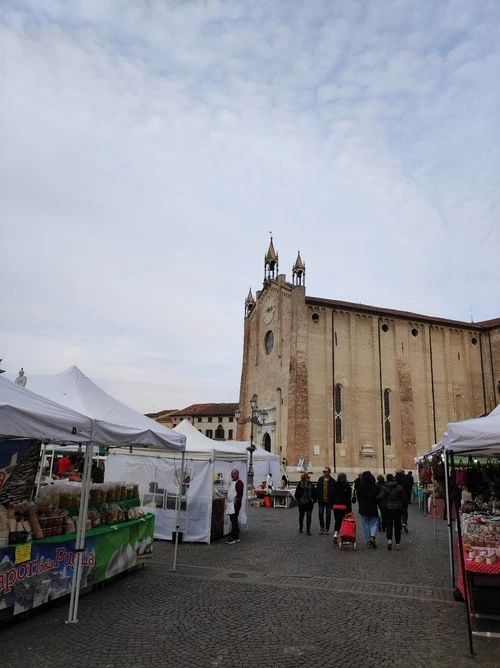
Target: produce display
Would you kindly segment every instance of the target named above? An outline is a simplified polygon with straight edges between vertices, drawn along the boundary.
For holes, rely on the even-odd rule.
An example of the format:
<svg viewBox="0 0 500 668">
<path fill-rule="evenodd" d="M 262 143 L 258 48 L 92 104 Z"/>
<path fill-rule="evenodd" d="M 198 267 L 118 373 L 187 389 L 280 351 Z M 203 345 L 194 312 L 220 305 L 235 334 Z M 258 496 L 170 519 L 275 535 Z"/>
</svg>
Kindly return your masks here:
<svg viewBox="0 0 500 668">
<path fill-rule="evenodd" d="M 11 503 L 6 507 L 0 505 L 0 547 L 38 540 L 48 537 L 72 534 L 76 532 L 82 488 L 81 483 L 64 482 L 42 487 L 38 498 L 33 502 L 23 501 Z M 141 507 L 127 503 L 139 498 L 139 488 L 137 484 L 113 482 L 91 484 L 86 525 L 86 530 L 105 525 L 111 525 L 143 517 L 145 513 Z"/>
</svg>

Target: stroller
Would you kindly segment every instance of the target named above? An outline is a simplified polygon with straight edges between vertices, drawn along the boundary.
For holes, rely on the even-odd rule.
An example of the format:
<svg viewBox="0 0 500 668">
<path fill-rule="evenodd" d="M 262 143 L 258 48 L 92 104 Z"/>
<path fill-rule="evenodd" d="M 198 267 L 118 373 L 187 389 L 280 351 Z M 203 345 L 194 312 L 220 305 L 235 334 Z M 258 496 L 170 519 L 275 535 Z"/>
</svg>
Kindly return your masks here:
<svg viewBox="0 0 500 668">
<path fill-rule="evenodd" d="M 353 549 L 356 550 L 356 524 L 353 512 L 348 512 L 345 516 L 342 521 L 340 530 L 338 540 L 339 549 L 343 550 L 343 545 L 348 544 L 352 545 Z"/>
</svg>

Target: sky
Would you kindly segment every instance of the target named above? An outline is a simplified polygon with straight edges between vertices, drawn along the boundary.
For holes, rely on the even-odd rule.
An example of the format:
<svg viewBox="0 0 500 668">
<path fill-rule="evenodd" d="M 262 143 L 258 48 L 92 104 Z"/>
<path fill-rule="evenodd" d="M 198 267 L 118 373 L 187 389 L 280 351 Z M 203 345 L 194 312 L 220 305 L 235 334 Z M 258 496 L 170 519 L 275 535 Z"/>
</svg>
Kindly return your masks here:
<svg viewBox="0 0 500 668">
<path fill-rule="evenodd" d="M 500 317 L 500 187 L 500 83 L 500 4 L 495 0 L 362 0 L 224 0 L 14 0 L 3 4 L 0 20 L 0 167 L 1 297 L 0 354 L 6 377 L 14 379 L 22 366 L 29 377 L 57 373 L 74 364 L 114 397 L 145 413 L 186 406 L 192 403 L 238 401 L 242 357 L 244 301 L 248 291 L 262 288 L 265 255 L 271 231 L 282 272 L 289 280 L 298 249 L 306 265 L 306 294 L 474 322 Z"/>
</svg>

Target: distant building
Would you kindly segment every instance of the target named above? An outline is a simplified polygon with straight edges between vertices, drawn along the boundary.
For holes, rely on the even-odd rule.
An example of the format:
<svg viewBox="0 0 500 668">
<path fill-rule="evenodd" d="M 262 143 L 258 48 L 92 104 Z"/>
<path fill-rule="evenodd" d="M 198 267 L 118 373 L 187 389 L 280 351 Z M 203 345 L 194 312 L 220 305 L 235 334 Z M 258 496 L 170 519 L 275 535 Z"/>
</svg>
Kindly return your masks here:
<svg viewBox="0 0 500 668">
<path fill-rule="evenodd" d="M 278 256 L 271 241 L 264 263 L 264 283 L 254 298 L 250 290 L 245 302 L 243 356 L 240 392 L 241 414 L 249 414 L 251 397 L 257 394 L 258 408 L 267 411 L 266 422 L 255 429 L 255 442 L 263 445 L 295 466 L 302 461 L 316 469 L 328 464 L 337 471 L 353 472 L 370 469 L 374 472 L 392 471 L 397 466 L 413 468 L 415 455 L 429 452 L 433 444 L 439 441 L 449 422 L 480 416 L 491 411 L 500 401 L 500 318 L 483 322 L 470 323 L 367 305 L 307 296 L 305 286 L 306 268 L 299 253 L 292 271 L 292 283 L 278 272 Z M 239 424 L 238 440 L 249 440 L 250 424 Z"/>
<path fill-rule="evenodd" d="M 204 404 L 193 404 L 181 410 L 173 411 L 168 416 L 171 422 L 170 426 L 173 428 L 183 420 L 187 420 L 193 424 L 201 433 L 209 438 L 216 440 L 236 440 L 236 421 L 234 414 L 238 407 L 238 403 L 206 403 Z"/>
<path fill-rule="evenodd" d="M 172 415 L 177 413 L 177 409 L 168 409 L 155 413 L 147 413 L 146 416 L 156 421 L 169 428 L 173 428 Z"/>
</svg>

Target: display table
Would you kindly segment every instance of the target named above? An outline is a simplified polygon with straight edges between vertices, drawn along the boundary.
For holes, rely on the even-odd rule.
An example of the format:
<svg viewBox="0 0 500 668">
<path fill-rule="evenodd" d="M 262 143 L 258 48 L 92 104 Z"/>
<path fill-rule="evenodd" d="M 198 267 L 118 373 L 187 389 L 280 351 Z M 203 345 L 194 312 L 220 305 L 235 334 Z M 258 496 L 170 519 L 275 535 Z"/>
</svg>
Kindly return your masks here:
<svg viewBox="0 0 500 668">
<path fill-rule="evenodd" d="M 464 550 L 465 564 L 465 573 L 469 595 L 469 601 L 471 616 L 472 632 L 478 636 L 486 633 L 500 637 L 500 558 L 492 564 L 468 559 L 466 550 Z M 455 542 L 455 548 L 457 557 L 458 575 L 457 587 L 465 598 L 464 575 L 462 571 L 459 549 L 459 543 L 458 538 Z"/>
<path fill-rule="evenodd" d="M 70 593 L 75 555 L 75 534 L 53 536 L 23 544 L 13 545 L 0 549 L 0 620 L 22 613 Z M 145 517 L 113 525 L 100 526 L 86 531 L 81 589 L 85 589 L 116 576 L 120 573 L 142 564 L 146 559 L 151 557 L 154 532 L 154 515 L 148 513 Z"/>
<path fill-rule="evenodd" d="M 419 507 L 424 513 L 424 515 L 427 514 L 428 506 L 428 501 L 432 493 L 432 489 L 420 488 L 416 488 L 416 497 L 418 501 Z"/>
<path fill-rule="evenodd" d="M 289 508 L 296 503 L 294 496 L 290 490 L 274 490 L 270 493 L 273 503 L 273 508 Z"/>
</svg>

